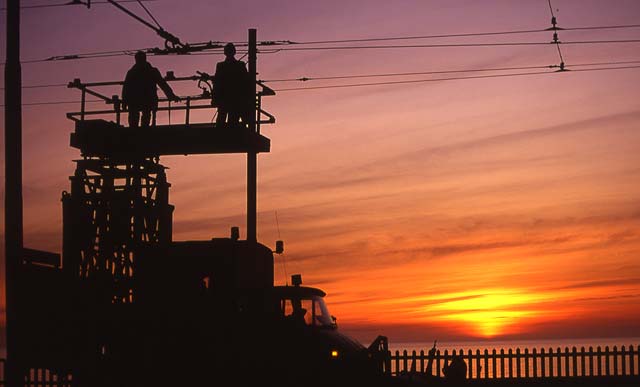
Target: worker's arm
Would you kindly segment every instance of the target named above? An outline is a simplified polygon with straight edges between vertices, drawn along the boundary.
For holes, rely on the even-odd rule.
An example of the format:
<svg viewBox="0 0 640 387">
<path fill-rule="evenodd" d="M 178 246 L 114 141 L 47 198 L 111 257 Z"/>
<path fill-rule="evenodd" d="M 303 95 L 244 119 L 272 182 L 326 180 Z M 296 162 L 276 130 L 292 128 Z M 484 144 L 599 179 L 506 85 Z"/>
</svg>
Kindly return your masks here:
<svg viewBox="0 0 640 387">
<path fill-rule="evenodd" d="M 159 70 L 156 69 L 156 82 L 158 85 L 162 90 L 168 99 L 169 99 L 173 101 L 179 101 L 180 99 L 173 91 L 172 89 L 160 74 Z"/>
</svg>

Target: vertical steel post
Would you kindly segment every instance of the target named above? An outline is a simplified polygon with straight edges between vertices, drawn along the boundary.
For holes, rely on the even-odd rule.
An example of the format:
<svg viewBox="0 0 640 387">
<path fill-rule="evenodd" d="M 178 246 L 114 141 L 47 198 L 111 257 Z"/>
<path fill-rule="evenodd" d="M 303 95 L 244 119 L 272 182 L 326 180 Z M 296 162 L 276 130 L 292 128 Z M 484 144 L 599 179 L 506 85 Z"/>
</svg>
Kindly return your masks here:
<svg viewBox="0 0 640 387">
<path fill-rule="evenodd" d="M 22 139 L 20 41 L 20 7 L 19 0 L 7 0 L 6 20 L 7 22 L 6 47 L 5 82 L 5 256 L 6 316 L 6 385 L 10 387 L 17 387 L 20 380 L 20 360 L 17 356 L 17 343 L 16 289 L 18 269 L 23 247 L 23 212 L 22 189 Z"/>
<path fill-rule="evenodd" d="M 252 242 L 257 242 L 257 153 L 255 149 L 249 149 L 247 156 L 247 241 Z M 249 130 L 256 133 L 256 111 L 255 104 L 257 68 L 256 64 L 257 60 L 257 36 L 256 29 L 249 29 L 249 36 L 248 69 L 251 85 L 251 113 L 249 116 Z"/>
</svg>

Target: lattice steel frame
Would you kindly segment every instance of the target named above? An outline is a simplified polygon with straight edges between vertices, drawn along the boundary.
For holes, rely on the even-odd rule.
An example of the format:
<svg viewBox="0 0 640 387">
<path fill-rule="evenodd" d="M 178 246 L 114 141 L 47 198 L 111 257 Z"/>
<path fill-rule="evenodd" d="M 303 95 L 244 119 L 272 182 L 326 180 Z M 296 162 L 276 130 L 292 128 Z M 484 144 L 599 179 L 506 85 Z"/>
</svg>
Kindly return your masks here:
<svg viewBox="0 0 640 387">
<path fill-rule="evenodd" d="M 173 206 L 168 203 L 170 185 L 166 180 L 165 167 L 158 163 L 158 159 L 124 160 L 114 160 L 106 158 L 87 158 L 76 161 L 76 172 L 71 178 L 71 193 L 63 192 L 64 244 L 63 268 L 74 277 L 97 282 L 104 286 L 106 302 L 113 304 L 127 304 L 133 302 L 134 296 L 133 280 L 135 269 L 136 251 L 140 244 L 170 242 L 172 233 L 172 218 Z"/>
</svg>

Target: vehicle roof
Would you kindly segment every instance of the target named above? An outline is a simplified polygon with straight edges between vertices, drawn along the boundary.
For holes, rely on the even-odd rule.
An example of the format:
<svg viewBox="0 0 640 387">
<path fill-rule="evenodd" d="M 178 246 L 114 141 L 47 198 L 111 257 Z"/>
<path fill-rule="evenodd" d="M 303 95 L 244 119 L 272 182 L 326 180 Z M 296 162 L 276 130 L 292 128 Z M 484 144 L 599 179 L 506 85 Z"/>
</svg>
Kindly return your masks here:
<svg viewBox="0 0 640 387">
<path fill-rule="evenodd" d="M 274 286 L 274 292 L 280 297 L 291 297 L 296 296 L 304 298 L 315 296 L 323 297 L 327 295 L 325 292 L 317 288 L 301 286 Z"/>
</svg>

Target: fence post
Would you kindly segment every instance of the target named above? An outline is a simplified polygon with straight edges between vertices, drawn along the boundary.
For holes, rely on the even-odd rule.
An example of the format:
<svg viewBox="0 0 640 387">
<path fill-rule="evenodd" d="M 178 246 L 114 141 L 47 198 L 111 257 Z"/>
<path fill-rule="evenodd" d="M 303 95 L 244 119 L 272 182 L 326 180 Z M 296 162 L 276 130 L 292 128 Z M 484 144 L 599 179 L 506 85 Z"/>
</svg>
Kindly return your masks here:
<svg viewBox="0 0 640 387">
<path fill-rule="evenodd" d="M 605 366 L 606 376 L 610 376 L 610 353 L 609 346 L 605 346 Z"/>
<path fill-rule="evenodd" d="M 410 372 L 411 371 L 412 373 L 417 371 L 417 354 L 415 350 L 413 350 L 412 353 L 412 359 Z"/>
<path fill-rule="evenodd" d="M 473 375 L 473 365 L 472 352 L 469 348 L 467 358 L 468 356 L 468 378 L 471 379 L 472 379 Z M 460 350 L 460 354 L 461 356 L 464 355 L 464 351 L 461 349 Z"/>
<path fill-rule="evenodd" d="M 476 349 L 476 378 L 479 379 L 481 378 L 482 365 L 481 364 L 481 353 L 479 349 Z M 471 354 L 471 350 L 469 350 L 470 352 Z"/>
<path fill-rule="evenodd" d="M 448 360 L 449 354 L 447 349 L 445 349 L 443 359 L 443 367 L 446 367 L 449 361 Z"/>
<path fill-rule="evenodd" d="M 618 370 L 618 351 L 617 346 L 614 346 L 613 349 L 613 374 L 614 376 L 618 376 L 619 375 Z"/>
<path fill-rule="evenodd" d="M 484 365 L 485 369 L 484 370 L 485 378 L 488 378 L 489 362 L 489 354 L 487 349 L 485 349 L 484 352 Z M 495 378 L 495 365 L 493 368 L 493 375 Z"/>
<path fill-rule="evenodd" d="M 567 347 L 565 347 L 564 355 L 565 367 L 565 376 L 567 377 L 571 376 L 570 373 L 570 364 L 569 348 Z"/>
<path fill-rule="evenodd" d="M 533 372 L 533 376 L 534 378 L 538 377 L 538 370 L 537 359 L 538 361 L 537 351 L 535 347 L 532 350 L 532 354 Z"/>
<path fill-rule="evenodd" d="M 425 364 L 424 366 L 425 355 L 424 350 L 421 350 L 420 353 L 420 373 L 424 373 L 425 371 Z"/>
<path fill-rule="evenodd" d="M 529 366 L 529 352 L 528 348 L 525 348 L 524 351 L 524 363 L 525 373 L 525 377 L 528 378 L 530 377 Z"/>
<path fill-rule="evenodd" d="M 398 375 L 400 371 L 400 353 L 397 349 L 395 352 L 395 374 Z"/>
<path fill-rule="evenodd" d="M 440 350 L 437 350 L 436 353 L 436 376 L 441 376 L 441 361 L 440 357 L 441 353 Z"/>
<path fill-rule="evenodd" d="M 597 348 L 596 358 L 597 362 L 598 376 L 602 376 L 602 367 L 601 354 L 602 354 L 600 345 Z"/>
<path fill-rule="evenodd" d="M 408 368 L 408 354 L 407 350 L 403 350 L 403 361 L 402 363 L 403 367 L 403 371 L 405 371 L 406 372 Z"/>
<path fill-rule="evenodd" d="M 506 377 L 504 376 L 505 372 L 505 363 L 504 358 L 505 352 L 504 354 L 504 349 L 500 349 L 500 359 L 501 367 L 500 365 L 501 370 L 500 377 L 502 378 Z"/>
<path fill-rule="evenodd" d="M 545 377 L 546 376 L 545 373 L 546 363 L 545 352 L 544 347 L 540 349 L 540 354 L 541 372 L 541 377 Z"/>
<path fill-rule="evenodd" d="M 508 364 L 509 378 L 513 378 L 513 352 L 511 348 L 509 348 L 508 353 Z"/>
<path fill-rule="evenodd" d="M 516 361 L 516 377 L 519 378 L 521 377 L 521 352 L 520 348 L 516 348 L 515 363 Z"/>
<path fill-rule="evenodd" d="M 634 355 L 634 349 L 633 345 L 630 345 L 629 348 L 629 374 L 630 376 L 634 376 L 635 372 Z M 638 345 L 636 348 L 638 349 Z"/>
<path fill-rule="evenodd" d="M 498 368 L 497 363 L 498 365 L 498 359 L 496 353 L 496 349 L 494 348 L 491 352 L 491 362 L 493 366 L 493 378 L 496 379 L 498 378 Z"/>
<path fill-rule="evenodd" d="M 554 368 L 553 355 L 553 349 L 551 346 L 549 349 L 548 359 L 549 357 L 549 377 L 554 377 L 554 373 L 553 368 Z"/>
<path fill-rule="evenodd" d="M 557 363 L 556 368 L 557 372 L 557 376 L 560 377 L 562 376 L 562 352 L 560 347 L 557 347 L 556 356 Z"/>
<path fill-rule="evenodd" d="M 624 376 L 626 376 L 626 349 L 624 345 L 621 348 L 621 374 Z"/>
</svg>

